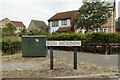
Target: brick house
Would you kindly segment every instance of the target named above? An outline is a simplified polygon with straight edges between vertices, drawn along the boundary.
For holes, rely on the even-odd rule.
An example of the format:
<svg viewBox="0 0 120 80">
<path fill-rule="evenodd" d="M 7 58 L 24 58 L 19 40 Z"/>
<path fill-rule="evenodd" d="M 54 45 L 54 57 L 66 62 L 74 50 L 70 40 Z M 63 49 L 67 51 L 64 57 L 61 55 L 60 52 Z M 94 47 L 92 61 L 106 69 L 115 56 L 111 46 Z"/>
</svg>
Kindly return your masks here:
<svg viewBox="0 0 120 80">
<path fill-rule="evenodd" d="M 33 30 L 34 29 L 41 30 L 41 29 L 47 32 L 49 32 L 49 29 L 44 21 L 38 20 L 31 20 L 30 24 L 29 25 L 28 30 Z"/>
<path fill-rule="evenodd" d="M 4 28 L 7 22 L 8 23 L 12 23 L 16 26 L 17 30 L 14 32 L 16 33 L 20 32 L 21 29 L 25 28 L 25 24 L 24 26 L 23 22 L 19 21 L 12 21 L 7 18 L 6 18 L 0 21 L 0 28 Z"/>
<path fill-rule="evenodd" d="M 76 15 L 77 14 L 77 10 L 75 10 L 73 11 L 61 12 L 56 14 L 53 16 L 48 20 L 50 28 L 50 33 L 55 32 L 56 32 L 56 31 L 61 33 L 62 32 L 72 32 L 67 30 L 69 29 L 69 30 L 71 30 L 75 32 L 75 33 L 79 33 L 82 32 L 83 33 L 87 30 L 83 29 L 79 28 L 80 29 L 75 29 L 75 27 L 73 23 L 73 19 Z M 103 25 L 99 28 L 97 28 L 96 27 L 95 32 L 103 32 L 110 33 L 115 32 L 116 27 L 115 26 L 115 10 L 114 12 L 112 7 L 111 9 L 112 11 L 112 15 L 109 19 L 108 17 L 107 23 Z M 61 28 L 62 26 L 62 31 L 61 32 Z M 66 30 L 63 31 L 64 28 Z M 65 27 L 70 27 L 68 28 L 67 28 Z M 70 29 L 69 28 L 73 28 L 71 29 Z"/>
<path fill-rule="evenodd" d="M 120 34 L 120 17 L 119 17 L 116 22 L 116 32 L 119 32 Z"/>
</svg>

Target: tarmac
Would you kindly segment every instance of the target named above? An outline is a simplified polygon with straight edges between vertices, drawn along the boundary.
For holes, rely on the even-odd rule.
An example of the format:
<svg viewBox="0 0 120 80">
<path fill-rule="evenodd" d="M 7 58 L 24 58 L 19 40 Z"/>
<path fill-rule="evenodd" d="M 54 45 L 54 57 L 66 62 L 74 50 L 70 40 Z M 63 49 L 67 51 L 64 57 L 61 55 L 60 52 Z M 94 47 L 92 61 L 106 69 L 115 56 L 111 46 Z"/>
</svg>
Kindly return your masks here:
<svg viewBox="0 0 120 80">
<path fill-rule="evenodd" d="M 77 52 L 77 60 L 79 61 L 86 62 L 92 64 L 97 64 L 99 66 L 110 68 L 116 71 L 117 70 L 118 72 L 120 65 L 118 64 L 120 64 L 119 60 L 120 62 L 120 54 L 110 55 L 96 54 L 91 53 Z M 71 51 L 67 51 L 53 50 L 53 55 L 55 56 L 59 56 L 64 57 L 69 59 L 73 59 L 73 52 Z M 50 51 L 48 51 L 48 54 L 50 54 Z"/>
</svg>

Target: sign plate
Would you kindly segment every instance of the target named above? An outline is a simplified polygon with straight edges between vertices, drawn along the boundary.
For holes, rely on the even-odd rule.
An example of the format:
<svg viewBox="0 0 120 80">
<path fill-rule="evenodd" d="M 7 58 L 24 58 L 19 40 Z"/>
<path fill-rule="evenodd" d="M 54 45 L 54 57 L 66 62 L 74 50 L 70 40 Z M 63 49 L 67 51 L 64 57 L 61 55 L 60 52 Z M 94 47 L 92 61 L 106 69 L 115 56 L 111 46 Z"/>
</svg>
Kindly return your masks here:
<svg viewBox="0 0 120 80">
<path fill-rule="evenodd" d="M 46 46 L 81 46 L 81 41 L 46 41 Z"/>
</svg>

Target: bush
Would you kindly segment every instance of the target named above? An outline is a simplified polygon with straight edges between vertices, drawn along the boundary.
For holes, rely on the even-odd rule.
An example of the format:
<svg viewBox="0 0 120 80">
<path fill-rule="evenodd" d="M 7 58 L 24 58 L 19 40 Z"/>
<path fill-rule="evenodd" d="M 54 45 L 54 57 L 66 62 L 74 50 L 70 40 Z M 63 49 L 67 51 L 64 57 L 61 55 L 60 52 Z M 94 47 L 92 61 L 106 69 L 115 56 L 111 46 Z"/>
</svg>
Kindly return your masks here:
<svg viewBox="0 0 120 80">
<path fill-rule="evenodd" d="M 90 33 L 86 34 L 86 38 L 87 40 L 85 41 L 92 43 L 119 43 L 120 41 L 120 35 L 117 33 L 107 33 L 100 32 L 96 33 Z"/>
<path fill-rule="evenodd" d="M 77 33 L 63 33 L 59 34 L 61 33 L 57 34 L 52 34 L 48 35 L 48 39 L 51 40 L 81 40 L 82 42 L 93 43 L 120 43 L 120 34 L 116 33 L 106 33 L 100 32 L 96 33 L 92 32 L 92 33 L 83 34 Z"/>
<path fill-rule="evenodd" d="M 23 30 L 22 28 L 18 34 L 20 37 L 27 34 L 27 29 L 23 28 Z"/>
<path fill-rule="evenodd" d="M 83 34 L 78 33 L 80 34 L 77 33 L 60 33 L 62 34 L 58 33 L 60 34 L 52 34 L 48 35 L 48 39 L 51 40 L 80 40 L 84 42 L 85 38 L 85 35 Z"/>
<path fill-rule="evenodd" d="M 21 44 L 20 40 L 18 40 L 11 38 L 3 38 L 2 41 L 2 52 L 5 54 L 14 54 L 20 51 L 21 49 Z"/>
<path fill-rule="evenodd" d="M 51 40 L 59 40 L 57 41 L 62 40 L 73 40 L 78 39 L 76 40 L 81 40 L 82 43 L 98 43 L 98 44 L 103 43 L 120 43 L 120 34 L 116 33 L 107 33 L 99 32 L 97 33 L 94 32 L 85 34 L 75 33 L 63 33 L 59 34 L 61 33 L 57 34 L 52 34 L 48 35 L 48 39 Z M 83 44 L 81 44 L 83 45 L 78 48 L 78 51 L 87 52 L 92 52 L 93 53 L 95 48 L 93 47 L 95 46 L 86 46 Z M 97 46 L 96 48 L 96 52 L 99 53 L 105 53 L 105 46 Z M 53 47 L 54 49 L 65 50 L 70 51 L 68 50 L 73 50 L 74 47 L 69 47 L 63 46 L 61 47 Z M 119 52 L 119 47 L 115 47 L 113 52 Z"/>
<path fill-rule="evenodd" d="M 27 35 L 48 35 L 48 32 L 42 31 L 35 29 L 31 30 L 30 29 L 27 33 Z"/>
<path fill-rule="evenodd" d="M 2 28 L 2 36 L 14 36 L 15 34 L 16 26 L 12 23 L 8 23 L 4 25 L 7 27 Z"/>
</svg>

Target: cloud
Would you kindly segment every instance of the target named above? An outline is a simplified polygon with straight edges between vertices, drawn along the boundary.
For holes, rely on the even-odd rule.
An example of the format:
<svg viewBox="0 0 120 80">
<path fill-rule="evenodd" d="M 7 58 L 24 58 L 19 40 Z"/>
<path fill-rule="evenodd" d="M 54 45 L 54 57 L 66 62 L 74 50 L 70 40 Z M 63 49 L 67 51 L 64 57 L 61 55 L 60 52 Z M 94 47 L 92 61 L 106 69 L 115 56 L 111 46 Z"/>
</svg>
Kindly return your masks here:
<svg viewBox="0 0 120 80">
<path fill-rule="evenodd" d="M 7 16 L 10 20 L 14 20 L 23 21 L 23 22 L 28 28 L 29 22 L 30 24 L 31 19 L 42 20 L 46 22 L 47 24 L 47 20 L 51 17 L 58 12 L 73 10 L 79 9 L 82 4 L 81 0 L 58 0 L 60 1 L 56 0 L 48 0 L 50 1 L 46 0 L 0 0 L 0 2 L 2 5 L 0 6 L 1 10 L 0 8 L 0 13 L 3 13 L 1 14 L 0 15 L 0 19 L 6 18 Z"/>
</svg>

